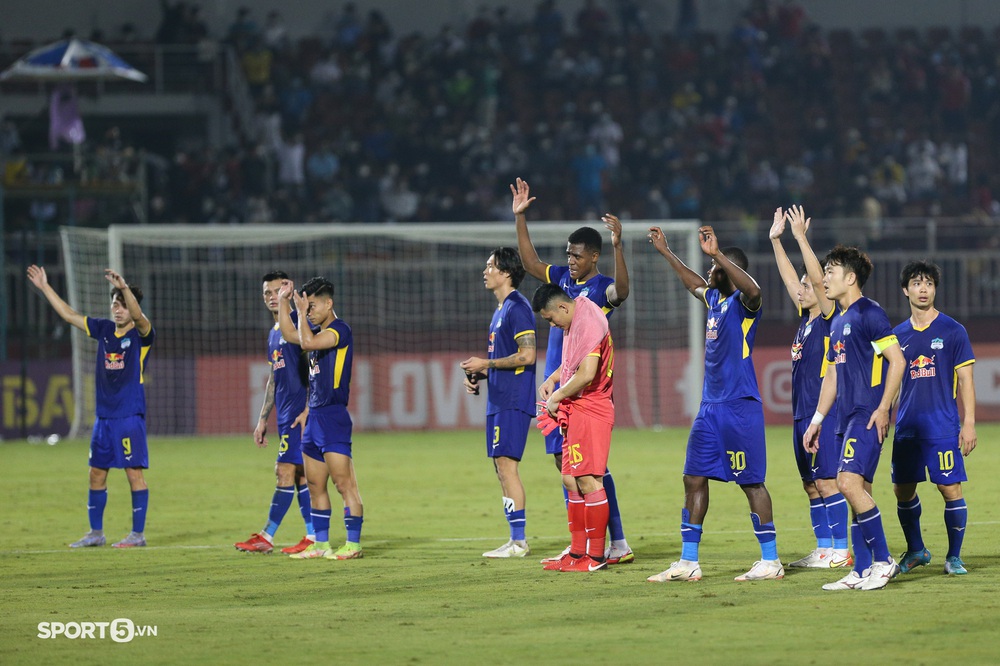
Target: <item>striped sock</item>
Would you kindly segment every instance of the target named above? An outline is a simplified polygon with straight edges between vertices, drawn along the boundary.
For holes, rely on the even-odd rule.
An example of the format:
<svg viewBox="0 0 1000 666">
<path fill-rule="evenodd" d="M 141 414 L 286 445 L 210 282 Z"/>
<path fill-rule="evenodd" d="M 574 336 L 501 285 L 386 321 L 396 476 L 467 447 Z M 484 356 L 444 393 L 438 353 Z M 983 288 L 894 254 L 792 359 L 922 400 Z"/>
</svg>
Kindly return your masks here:
<svg viewBox="0 0 1000 666">
<path fill-rule="evenodd" d="M 324 543 L 329 541 L 329 529 L 332 512 L 332 509 L 325 510 L 312 508 L 311 513 L 312 522 L 315 529 L 316 539 L 316 543 Z"/>
<path fill-rule="evenodd" d="M 294 486 L 279 487 L 276 488 L 272 498 L 267 524 L 264 529 L 265 532 L 268 536 L 273 537 L 291 504 L 295 494 Z"/>
<path fill-rule="evenodd" d="M 919 497 L 915 495 L 910 501 L 897 502 L 897 514 L 907 545 L 907 551 L 922 551 L 925 547 L 921 532 L 920 519 L 922 513 L 922 509 Z"/>
<path fill-rule="evenodd" d="M 856 516 L 851 523 L 851 541 L 853 545 L 854 562 L 854 570 L 859 576 L 863 576 L 865 571 L 871 567 L 873 560 L 871 549 L 865 540 Z"/>
<path fill-rule="evenodd" d="M 682 509 L 681 535 L 682 541 L 682 548 L 681 559 L 693 562 L 697 562 L 699 557 L 699 547 L 704 527 L 700 524 L 694 524 L 690 523 L 690 512 L 686 509 Z"/>
<path fill-rule="evenodd" d="M 825 504 L 822 498 L 810 499 L 810 514 L 812 526 L 817 543 L 817 548 L 831 548 L 833 545 L 831 532 Z"/>
<path fill-rule="evenodd" d="M 829 525 L 833 543 L 833 548 L 839 550 L 846 550 L 848 547 L 849 509 L 846 498 L 839 492 L 824 498 Z"/>
<path fill-rule="evenodd" d="M 857 515 L 857 520 L 864 538 L 872 552 L 873 560 L 879 562 L 888 561 L 891 557 L 888 548 L 881 517 L 878 506 Z"/>
<path fill-rule="evenodd" d="M 760 545 L 761 551 L 761 559 L 767 561 L 772 561 L 778 559 L 776 544 L 776 530 L 773 521 L 762 524 L 757 513 L 750 513 L 755 535 Z"/>
</svg>

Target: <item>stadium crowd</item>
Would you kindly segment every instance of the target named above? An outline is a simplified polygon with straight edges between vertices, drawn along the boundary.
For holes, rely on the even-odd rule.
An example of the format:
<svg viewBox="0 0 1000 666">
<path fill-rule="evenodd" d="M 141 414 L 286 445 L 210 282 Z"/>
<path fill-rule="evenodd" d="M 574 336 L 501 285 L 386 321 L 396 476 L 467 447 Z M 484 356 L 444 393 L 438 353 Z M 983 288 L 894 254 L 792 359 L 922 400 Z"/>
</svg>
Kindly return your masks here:
<svg viewBox="0 0 1000 666">
<path fill-rule="evenodd" d="M 876 230 L 882 216 L 977 215 L 990 224 L 1000 213 L 996 197 L 994 137 L 1000 124 L 1000 85 L 994 72 L 999 40 L 980 28 L 883 31 L 823 30 L 794 2 L 750 0 L 736 25 L 724 36 L 698 30 L 697 2 L 682 2 L 676 25 L 669 31 L 649 26 L 638 2 L 616 2 L 612 12 L 591 0 L 574 16 L 565 16 L 556 0 L 542 0 L 522 13 L 508 6 L 482 7 L 466 25 L 444 25 L 433 36 L 401 31 L 376 9 L 363 15 L 352 1 L 316 20 L 316 34 L 294 40 L 276 8 L 261 20 L 240 7 L 225 35 L 211 35 L 195 3 L 163 1 L 163 19 L 154 39 L 164 44 L 222 40 L 236 48 L 255 102 L 257 122 L 242 145 L 177 151 L 164 178 L 152 182 L 149 220 L 211 223 L 329 221 L 354 222 L 507 219 L 506 186 L 519 174 L 551 194 L 537 204 L 544 219 L 579 219 L 612 210 L 634 218 L 767 219 L 774 201 L 809 202 L 817 217 L 868 217 Z M 119 39 L 136 40 L 133 26 L 121 26 Z"/>
</svg>

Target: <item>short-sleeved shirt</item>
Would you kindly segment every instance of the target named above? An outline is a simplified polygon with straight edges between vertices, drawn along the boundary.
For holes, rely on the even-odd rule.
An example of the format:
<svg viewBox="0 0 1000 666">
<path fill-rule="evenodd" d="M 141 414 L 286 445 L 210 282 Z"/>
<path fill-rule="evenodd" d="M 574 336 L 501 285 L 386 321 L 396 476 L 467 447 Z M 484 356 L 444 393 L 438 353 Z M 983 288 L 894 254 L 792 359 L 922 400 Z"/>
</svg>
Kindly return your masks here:
<svg viewBox="0 0 1000 666">
<path fill-rule="evenodd" d="M 285 340 L 280 331 L 279 325 L 275 324 L 268 335 L 268 361 L 273 374 L 274 388 L 274 399 L 278 424 L 285 424 L 293 422 L 305 408 L 308 382 L 308 364 L 299 345 Z M 297 313 L 293 312 L 292 317 L 293 324 L 297 325 Z"/>
<path fill-rule="evenodd" d="M 546 282 L 557 284 L 573 299 L 581 296 L 585 296 L 602 308 L 609 319 L 614 310 L 614 306 L 610 304 L 607 298 L 607 288 L 614 283 L 614 278 L 598 273 L 584 282 L 572 279 L 568 267 L 549 265 L 546 270 Z M 562 350 L 563 330 L 557 327 L 552 327 L 549 332 L 547 347 L 545 369 L 545 377 L 549 376 L 562 365 Z"/>
<path fill-rule="evenodd" d="M 952 318 L 939 312 L 937 316 L 925 329 L 914 329 L 910 318 L 896 326 L 894 332 L 907 363 L 901 386 L 895 433 L 896 438 L 944 439 L 958 437 L 961 427 L 957 404 L 957 369 L 974 363 L 975 359 L 966 329 Z"/>
<path fill-rule="evenodd" d="M 761 402 L 752 356 L 757 327 L 762 313 L 762 307 L 755 311 L 750 311 L 741 301 L 741 292 L 737 290 L 727 297 L 723 297 L 717 289 L 705 289 L 704 300 L 709 310 L 706 326 L 705 357 L 705 368 L 702 401 L 715 403 L 744 398 L 749 398 Z"/>
<path fill-rule="evenodd" d="M 509 294 L 494 312 L 490 325 L 488 341 L 488 358 L 492 360 L 505 358 L 518 352 L 518 339 L 535 333 L 535 318 L 527 298 L 516 290 Z M 534 415 L 536 411 L 535 406 L 535 363 L 513 369 L 490 369 L 487 379 L 488 388 L 487 415 L 511 409 Z"/>
<path fill-rule="evenodd" d="M 146 413 L 146 404 L 143 383 L 143 374 L 148 354 L 155 339 L 155 333 L 152 327 L 146 336 L 142 336 L 134 326 L 120 336 L 112 320 L 86 317 L 86 334 L 98 342 L 95 377 L 96 401 L 96 416 L 100 418 L 122 418 Z"/>
<path fill-rule="evenodd" d="M 853 417 L 860 415 L 871 415 L 883 399 L 885 366 L 883 351 L 897 342 L 886 314 L 877 302 L 863 296 L 845 310 L 836 312 L 830 327 L 830 345 L 827 357 L 828 362 L 836 365 L 837 383 L 837 400 L 839 419 L 837 433 L 842 434 Z"/>
<path fill-rule="evenodd" d="M 572 414 L 579 410 L 586 412 L 590 418 L 614 424 L 615 416 L 613 400 L 614 345 L 609 331 L 601 341 L 587 356 L 596 356 L 600 359 L 597 373 L 592 381 L 582 389 L 580 393 L 567 399 L 571 407 L 570 419 L 572 422 Z"/>
<path fill-rule="evenodd" d="M 346 410 L 349 399 L 353 360 L 353 341 L 351 328 L 342 320 L 337 318 L 325 328 L 338 333 L 338 344 L 333 347 L 309 352 L 309 410 Z"/>
<path fill-rule="evenodd" d="M 826 356 L 829 346 L 830 326 L 835 310 L 831 310 L 828 316 L 821 315 L 811 319 L 808 311 L 801 313 L 800 324 L 793 341 L 791 350 L 792 366 L 792 386 L 793 418 L 797 420 L 810 418 L 815 413 L 823 380 L 828 366 Z M 836 403 L 827 416 L 835 423 Z"/>
</svg>

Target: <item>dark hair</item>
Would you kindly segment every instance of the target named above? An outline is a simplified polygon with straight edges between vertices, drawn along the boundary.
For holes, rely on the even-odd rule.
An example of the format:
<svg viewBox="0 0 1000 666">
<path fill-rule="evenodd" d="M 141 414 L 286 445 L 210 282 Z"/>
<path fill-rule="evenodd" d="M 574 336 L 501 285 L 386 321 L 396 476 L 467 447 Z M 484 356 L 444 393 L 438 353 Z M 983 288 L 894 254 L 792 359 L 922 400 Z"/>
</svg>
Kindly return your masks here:
<svg viewBox="0 0 1000 666">
<path fill-rule="evenodd" d="M 141 303 L 143 296 L 142 290 L 136 285 L 129 285 L 129 288 L 135 298 L 137 303 Z M 120 288 L 116 287 L 112 289 L 111 294 L 112 300 L 117 300 L 125 304 L 123 293 Z"/>
<path fill-rule="evenodd" d="M 733 263 L 744 271 L 748 271 L 749 265 L 748 257 L 743 250 L 735 246 L 729 246 L 731 247 L 722 248 L 721 253 Z"/>
<path fill-rule="evenodd" d="M 284 271 L 276 270 L 266 273 L 262 278 L 262 282 L 268 282 L 276 280 L 286 280 L 290 278 Z"/>
<path fill-rule="evenodd" d="M 532 305 L 533 311 L 537 313 L 544 309 L 548 308 L 552 301 L 557 301 L 572 302 L 573 299 L 560 287 L 556 284 L 552 283 L 544 283 L 537 288 L 532 297 Z"/>
<path fill-rule="evenodd" d="M 863 288 L 873 269 L 873 264 L 867 255 L 856 247 L 849 247 L 837 244 L 824 259 L 823 266 L 829 265 L 842 266 L 846 272 L 855 272 L 859 288 Z"/>
<path fill-rule="evenodd" d="M 941 269 L 934 263 L 924 260 L 913 261 L 904 266 L 900 274 L 900 286 L 903 288 L 908 288 L 909 282 L 915 278 L 922 276 L 929 278 L 934 284 L 936 288 L 939 285 L 941 277 Z"/>
<path fill-rule="evenodd" d="M 334 285 L 324 277 L 314 277 L 303 284 L 301 290 L 307 296 L 326 296 L 332 299 L 334 295 Z"/>
<path fill-rule="evenodd" d="M 509 275 L 512 283 L 513 288 L 517 289 L 525 276 L 525 270 L 521 261 L 520 255 L 516 249 L 511 247 L 497 247 L 492 252 L 494 264 L 499 271 Z"/>
<path fill-rule="evenodd" d="M 586 250 L 600 254 L 603 246 L 603 240 L 600 232 L 590 227 L 582 227 L 569 234 L 567 241 L 570 244 L 582 244 Z"/>
</svg>

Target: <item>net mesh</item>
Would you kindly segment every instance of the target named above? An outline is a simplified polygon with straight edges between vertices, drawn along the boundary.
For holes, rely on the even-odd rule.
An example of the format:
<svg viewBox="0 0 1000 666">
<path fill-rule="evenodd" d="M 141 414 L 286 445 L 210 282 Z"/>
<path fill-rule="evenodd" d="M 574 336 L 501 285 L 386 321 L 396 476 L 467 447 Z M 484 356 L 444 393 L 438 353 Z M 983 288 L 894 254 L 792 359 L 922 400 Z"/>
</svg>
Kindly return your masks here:
<svg viewBox="0 0 1000 666">
<path fill-rule="evenodd" d="M 113 226 L 106 230 L 62 229 L 70 302 L 81 313 L 105 317 L 111 300 L 102 269 L 112 266 L 144 291 L 143 309 L 158 332 L 145 377 L 151 434 L 246 433 L 256 421 L 267 377 L 266 334 L 273 322 L 261 299 L 261 276 L 272 270 L 285 270 L 299 285 L 312 276 L 324 275 L 335 284 L 335 311 L 354 329 L 355 361 L 351 409 L 357 429 L 472 427 L 483 422 L 483 401 L 465 394 L 458 362 L 472 355 L 485 356 L 487 329 L 496 300 L 482 285 L 482 271 L 491 249 L 501 245 L 517 246 L 512 224 L 418 225 L 414 226 L 356 225 L 241 226 L 237 227 Z M 646 239 L 647 222 L 625 222 L 623 237 L 632 295 L 610 320 L 616 347 L 616 396 L 619 424 L 641 426 L 669 423 L 694 412 L 692 404 L 675 405 L 678 395 L 698 394 L 704 308 L 687 293 Z M 74 341 L 75 433 L 84 432 L 93 421 L 93 357 L 97 344 L 76 331 Z M 532 240 L 542 261 L 564 265 L 567 236 L 583 223 L 529 223 Z M 696 222 L 659 222 L 676 253 L 700 271 Z M 606 240 L 600 270 L 613 275 L 614 259 L 608 232 L 594 222 Z M 519 288 L 529 299 L 539 281 L 527 276 Z M 539 350 L 544 351 L 548 327 L 539 317 Z M 687 363 L 692 345 L 699 363 Z"/>
</svg>

